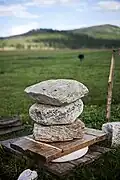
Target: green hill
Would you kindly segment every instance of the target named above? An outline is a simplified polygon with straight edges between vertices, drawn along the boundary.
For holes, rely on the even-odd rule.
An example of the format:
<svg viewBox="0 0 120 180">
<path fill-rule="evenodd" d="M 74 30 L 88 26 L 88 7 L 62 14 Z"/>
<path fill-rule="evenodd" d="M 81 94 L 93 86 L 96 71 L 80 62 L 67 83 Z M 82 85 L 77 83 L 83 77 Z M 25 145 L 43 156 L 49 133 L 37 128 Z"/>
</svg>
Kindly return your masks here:
<svg viewBox="0 0 120 180">
<path fill-rule="evenodd" d="M 92 37 L 106 39 L 120 39 L 120 27 L 112 25 L 106 24 L 107 25 L 92 26 L 92 27 L 77 29 L 70 31 L 76 34 L 84 34 L 88 35 Z"/>
<path fill-rule="evenodd" d="M 85 28 L 78 29 L 66 31 L 61 31 L 49 29 L 40 29 L 32 30 L 26 33 L 20 35 L 2 38 L 0 38 L 0 48 L 5 48 L 5 47 L 9 48 L 26 49 L 54 49 L 67 48 L 71 49 L 88 48 L 107 48 L 120 47 L 120 28 L 116 26 L 110 25 L 99 25 L 101 26 L 96 26 Z"/>
</svg>

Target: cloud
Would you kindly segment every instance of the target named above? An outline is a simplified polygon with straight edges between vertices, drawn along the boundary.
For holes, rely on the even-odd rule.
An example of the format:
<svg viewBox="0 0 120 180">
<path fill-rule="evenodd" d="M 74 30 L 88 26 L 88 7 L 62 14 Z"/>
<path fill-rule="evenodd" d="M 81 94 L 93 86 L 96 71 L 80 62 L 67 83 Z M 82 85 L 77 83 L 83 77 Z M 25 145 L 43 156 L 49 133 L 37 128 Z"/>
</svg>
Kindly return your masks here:
<svg viewBox="0 0 120 180">
<path fill-rule="evenodd" d="M 113 1 L 100 1 L 98 4 L 98 8 L 105 10 L 112 11 L 116 11 L 120 10 L 120 2 L 119 1 L 115 1 L 111 0 Z"/>
<path fill-rule="evenodd" d="M 33 0 L 30 2 L 25 3 L 26 6 L 32 6 L 37 5 L 35 6 L 40 5 L 52 5 L 59 4 L 57 5 L 65 4 L 63 5 L 73 3 L 79 0 Z"/>
<path fill-rule="evenodd" d="M 32 14 L 29 12 L 28 12 L 26 7 L 20 4 L 15 4 L 17 5 L 0 5 L 0 16 L 14 16 L 20 18 L 37 18 L 40 16 L 33 14 Z"/>
<path fill-rule="evenodd" d="M 24 33 L 29 31 L 33 29 L 37 29 L 40 28 L 40 24 L 37 22 L 30 22 L 32 23 L 20 25 L 11 27 L 9 31 L 9 34 L 12 35 L 16 35 Z"/>
<path fill-rule="evenodd" d="M 77 13 L 78 12 L 82 12 L 86 10 L 88 10 L 89 5 L 88 4 L 87 2 L 81 2 L 78 7 L 79 8 L 76 8 Z"/>
</svg>

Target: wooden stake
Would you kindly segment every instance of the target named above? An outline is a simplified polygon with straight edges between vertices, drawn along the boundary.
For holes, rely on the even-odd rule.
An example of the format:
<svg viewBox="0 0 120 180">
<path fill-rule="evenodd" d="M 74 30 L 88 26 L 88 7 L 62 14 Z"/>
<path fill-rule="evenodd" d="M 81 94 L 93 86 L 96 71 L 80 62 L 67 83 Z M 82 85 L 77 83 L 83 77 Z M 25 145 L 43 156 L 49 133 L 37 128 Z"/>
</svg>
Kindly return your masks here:
<svg viewBox="0 0 120 180">
<path fill-rule="evenodd" d="M 107 104 L 106 115 L 106 119 L 109 123 L 110 120 L 111 114 L 111 109 L 112 95 L 113 83 L 114 69 L 115 63 L 114 56 L 114 52 L 112 55 L 111 64 L 109 77 L 108 82 L 108 91 Z"/>
</svg>

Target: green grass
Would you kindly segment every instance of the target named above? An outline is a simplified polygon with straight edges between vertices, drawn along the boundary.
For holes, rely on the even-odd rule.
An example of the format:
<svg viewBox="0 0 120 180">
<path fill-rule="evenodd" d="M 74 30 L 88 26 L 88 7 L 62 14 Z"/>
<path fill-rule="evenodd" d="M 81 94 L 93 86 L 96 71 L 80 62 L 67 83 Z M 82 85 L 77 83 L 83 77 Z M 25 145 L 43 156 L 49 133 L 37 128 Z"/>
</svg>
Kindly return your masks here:
<svg viewBox="0 0 120 180">
<path fill-rule="evenodd" d="M 82 116 L 83 120 L 88 127 L 100 128 L 105 121 L 106 98 L 107 96 L 107 83 L 109 74 L 109 70 L 111 58 L 111 52 L 107 51 L 103 51 L 95 50 L 96 51 L 85 50 L 81 51 L 86 55 L 84 60 L 81 64 L 77 57 L 81 50 L 71 51 L 26 51 L 4 52 L 0 52 L 0 116 L 12 116 L 16 114 L 19 114 L 24 124 L 30 124 L 31 126 L 27 128 L 23 132 L 16 134 L 15 133 L 10 136 L 17 136 L 25 134 L 32 132 L 31 131 L 32 122 L 29 117 L 28 112 L 29 107 L 35 102 L 24 93 L 24 89 L 28 86 L 44 80 L 51 79 L 63 78 L 70 79 L 74 79 L 79 81 L 85 84 L 89 89 L 89 94 L 84 100 L 85 107 Z M 120 156 L 120 151 L 118 150 L 113 154 L 111 154 L 104 158 L 104 163 L 102 158 L 99 164 L 95 164 L 88 168 L 84 168 L 81 170 L 78 168 L 70 179 L 80 179 L 85 180 L 89 178 L 89 180 L 96 180 L 100 179 L 104 180 L 111 179 L 117 180 L 120 168 L 120 164 L 119 160 Z M 15 179 L 19 174 L 26 167 L 32 167 L 31 162 L 30 164 L 25 160 L 21 160 L 17 161 L 14 157 L 7 157 L 5 153 L 1 150 L 0 165 L 0 176 L 4 175 L 4 177 L 7 176 L 7 179 Z M 116 67 L 115 66 L 114 86 L 113 91 L 112 114 L 111 121 L 119 121 L 120 117 L 120 57 L 116 55 L 115 61 Z M 53 178 L 41 171 L 40 170 L 41 179 L 53 179 Z M 2 137 L 1 139 L 10 137 Z"/>
</svg>

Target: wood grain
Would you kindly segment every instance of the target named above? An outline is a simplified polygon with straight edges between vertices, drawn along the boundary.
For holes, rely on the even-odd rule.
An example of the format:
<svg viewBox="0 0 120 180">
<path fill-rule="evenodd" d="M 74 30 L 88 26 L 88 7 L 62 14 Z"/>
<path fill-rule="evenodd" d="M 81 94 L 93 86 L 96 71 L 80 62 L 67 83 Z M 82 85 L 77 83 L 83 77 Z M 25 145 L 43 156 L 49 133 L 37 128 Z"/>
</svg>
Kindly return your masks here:
<svg viewBox="0 0 120 180">
<path fill-rule="evenodd" d="M 71 141 L 66 142 L 50 143 L 45 143 L 37 141 L 34 140 L 32 136 L 21 137 L 19 140 L 13 143 L 11 143 L 11 147 L 14 148 L 14 149 L 26 154 L 26 153 L 30 155 L 30 154 L 35 155 L 40 157 L 42 161 L 49 162 L 55 159 L 63 156 L 78 150 L 83 148 L 87 146 L 89 146 L 97 142 L 102 141 L 106 139 L 106 134 L 100 131 L 98 131 L 99 133 L 95 130 L 92 129 L 88 131 L 88 134 L 86 132 L 84 135 L 83 139 L 78 139 Z M 93 136 L 93 132 L 95 133 Z M 91 134 L 89 134 L 90 133 L 91 131 Z"/>
</svg>

